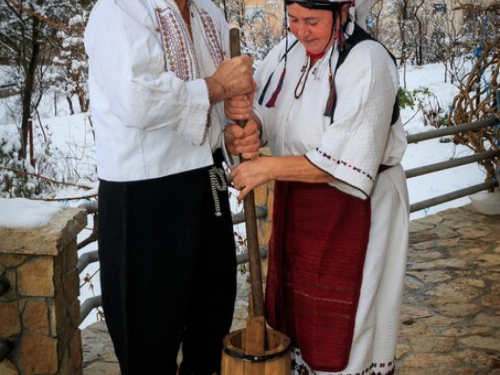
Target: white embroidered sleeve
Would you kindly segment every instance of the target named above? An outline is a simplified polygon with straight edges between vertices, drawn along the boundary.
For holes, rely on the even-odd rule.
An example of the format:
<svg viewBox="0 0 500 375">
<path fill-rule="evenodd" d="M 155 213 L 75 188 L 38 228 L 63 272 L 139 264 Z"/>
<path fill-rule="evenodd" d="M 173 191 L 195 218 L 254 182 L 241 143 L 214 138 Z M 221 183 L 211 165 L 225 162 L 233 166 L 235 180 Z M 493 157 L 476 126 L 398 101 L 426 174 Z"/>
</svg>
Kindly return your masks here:
<svg viewBox="0 0 500 375">
<path fill-rule="evenodd" d="M 325 133 L 318 148 L 307 153 L 306 157 L 319 168 L 332 175 L 337 180 L 331 184 L 348 193 L 364 199 L 370 196 L 377 173 L 384 156 L 390 129 L 393 107 L 398 85 L 398 79 L 397 70 L 384 48 L 376 42 L 366 41 L 354 47 L 336 75 L 337 101 L 334 120 Z"/>
<path fill-rule="evenodd" d="M 162 46 L 161 31 L 152 17 L 140 2 L 132 1 L 116 1 L 99 4 L 99 17 L 94 17 L 87 27 L 85 37 L 86 50 L 92 62 L 92 74 L 109 104 L 109 109 L 126 127 L 139 128 L 147 131 L 167 127 L 193 144 L 203 144 L 207 121 L 210 106 L 206 84 L 201 78 L 186 82 L 171 72 L 166 72 L 166 64 Z"/>
</svg>

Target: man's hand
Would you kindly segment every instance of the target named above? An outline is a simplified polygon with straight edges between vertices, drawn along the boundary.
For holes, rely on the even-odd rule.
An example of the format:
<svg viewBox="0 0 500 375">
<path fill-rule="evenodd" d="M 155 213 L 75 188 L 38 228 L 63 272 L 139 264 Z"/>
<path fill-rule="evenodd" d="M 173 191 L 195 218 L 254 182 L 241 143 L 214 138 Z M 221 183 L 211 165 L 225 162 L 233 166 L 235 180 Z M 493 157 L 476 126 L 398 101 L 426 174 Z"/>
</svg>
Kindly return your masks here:
<svg viewBox="0 0 500 375">
<path fill-rule="evenodd" d="M 227 150 L 234 155 L 241 155 L 245 160 L 253 159 L 259 156 L 260 140 L 260 133 L 258 125 L 255 121 L 248 121 L 245 127 L 243 128 L 236 124 L 232 124 L 226 127 L 224 134 L 224 138 Z"/>
<path fill-rule="evenodd" d="M 222 63 L 211 77 L 205 78 L 209 93 L 210 103 L 212 104 L 223 101 L 237 95 L 243 95 L 251 93 L 254 89 L 254 82 L 253 75 L 254 71 L 252 66 L 253 62 L 252 58 L 248 56 L 238 56 L 222 62 Z"/>
</svg>

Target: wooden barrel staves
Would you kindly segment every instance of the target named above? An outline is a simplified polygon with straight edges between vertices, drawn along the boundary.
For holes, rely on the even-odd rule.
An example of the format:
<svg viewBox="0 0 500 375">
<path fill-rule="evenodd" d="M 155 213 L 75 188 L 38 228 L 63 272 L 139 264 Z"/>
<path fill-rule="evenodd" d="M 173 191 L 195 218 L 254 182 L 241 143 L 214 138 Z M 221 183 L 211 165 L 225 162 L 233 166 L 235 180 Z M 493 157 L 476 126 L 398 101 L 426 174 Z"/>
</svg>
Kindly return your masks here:
<svg viewBox="0 0 500 375">
<path fill-rule="evenodd" d="M 246 328 L 231 332 L 224 338 L 221 371 L 221 375 L 290 375 L 291 364 L 290 352 L 290 339 L 281 333 L 268 327 L 266 330 L 266 337 L 264 354 L 260 355 L 245 354 Z"/>
</svg>

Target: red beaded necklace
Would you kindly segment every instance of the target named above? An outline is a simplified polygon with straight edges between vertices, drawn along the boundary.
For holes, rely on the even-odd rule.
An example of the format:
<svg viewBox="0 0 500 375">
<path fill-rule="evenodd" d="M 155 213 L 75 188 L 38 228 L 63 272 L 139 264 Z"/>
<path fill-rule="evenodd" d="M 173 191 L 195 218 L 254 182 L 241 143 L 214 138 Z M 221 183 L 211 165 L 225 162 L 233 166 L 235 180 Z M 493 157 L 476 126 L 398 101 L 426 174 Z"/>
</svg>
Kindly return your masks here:
<svg viewBox="0 0 500 375">
<path fill-rule="evenodd" d="M 315 54 L 311 52 L 307 51 L 306 52 L 307 56 L 311 58 L 312 59 L 316 59 L 318 60 L 322 58 L 323 56 L 324 58 L 325 53 L 324 51 L 318 54 Z"/>
</svg>

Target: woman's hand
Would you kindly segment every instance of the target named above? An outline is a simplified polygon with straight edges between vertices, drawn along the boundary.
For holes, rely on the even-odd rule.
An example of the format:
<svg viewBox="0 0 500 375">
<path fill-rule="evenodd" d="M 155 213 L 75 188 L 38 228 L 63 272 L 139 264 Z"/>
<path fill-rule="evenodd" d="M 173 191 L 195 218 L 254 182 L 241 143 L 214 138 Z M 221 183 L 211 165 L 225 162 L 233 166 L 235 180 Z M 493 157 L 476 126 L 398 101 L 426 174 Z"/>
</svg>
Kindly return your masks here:
<svg viewBox="0 0 500 375">
<path fill-rule="evenodd" d="M 231 174 L 233 180 L 233 184 L 236 189 L 240 190 L 240 193 L 237 198 L 242 201 L 246 195 L 255 188 L 267 182 L 272 179 L 272 172 L 275 158 L 271 157 L 261 157 L 246 161 L 232 169 Z"/>
<path fill-rule="evenodd" d="M 241 155 L 242 158 L 246 160 L 253 159 L 259 156 L 260 140 L 260 133 L 258 125 L 255 121 L 248 121 L 245 127 L 243 128 L 236 124 L 232 124 L 226 127 L 224 134 L 224 140 L 228 151 L 233 155 Z"/>
<path fill-rule="evenodd" d="M 241 200 L 253 189 L 271 180 L 290 181 L 297 181 L 311 183 L 326 183 L 334 181 L 333 177 L 315 166 L 303 155 L 298 155 L 294 156 L 268 157 L 261 157 L 248 161 L 244 162 L 232 169 L 233 184 L 236 189 L 240 190 L 240 194 L 237 198 Z"/>
</svg>

